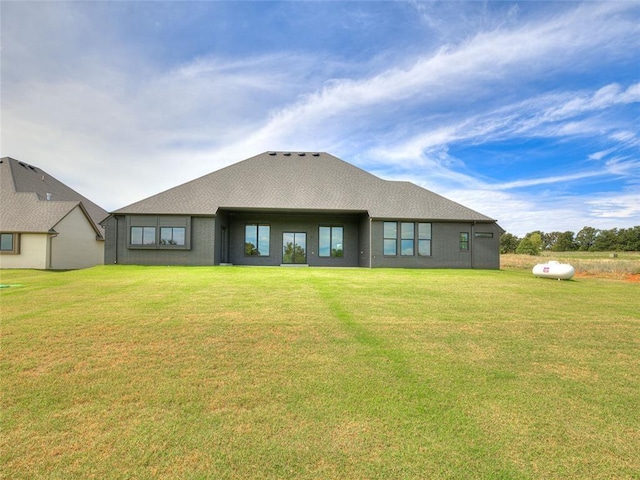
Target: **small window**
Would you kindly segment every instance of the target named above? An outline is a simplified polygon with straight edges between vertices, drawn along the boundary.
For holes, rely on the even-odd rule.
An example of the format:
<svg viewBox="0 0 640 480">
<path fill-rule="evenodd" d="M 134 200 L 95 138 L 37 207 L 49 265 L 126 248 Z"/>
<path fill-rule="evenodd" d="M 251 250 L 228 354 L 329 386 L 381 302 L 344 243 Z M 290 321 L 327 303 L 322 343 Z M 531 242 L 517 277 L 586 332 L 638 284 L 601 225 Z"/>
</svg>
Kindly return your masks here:
<svg viewBox="0 0 640 480">
<path fill-rule="evenodd" d="M 491 232 L 477 232 L 473 235 L 477 238 L 493 238 L 493 233 Z"/>
<path fill-rule="evenodd" d="M 147 227 L 131 226 L 131 245 L 142 246 L 156 245 L 156 227 Z"/>
<path fill-rule="evenodd" d="M 186 231 L 185 227 L 160 227 L 160 245 L 167 246 L 185 246 Z"/>
<path fill-rule="evenodd" d="M 460 233 L 459 242 L 459 247 L 461 251 L 468 251 L 469 249 L 469 233 L 467 232 L 462 232 Z"/>
<path fill-rule="evenodd" d="M 247 224 L 245 227 L 245 255 L 250 256 L 269 256 L 270 248 L 270 225 L 262 224 Z"/>
<path fill-rule="evenodd" d="M 414 256 L 414 247 L 415 227 L 414 223 L 401 223 L 401 255 L 406 256 Z"/>
<path fill-rule="evenodd" d="M 431 237 L 432 233 L 431 228 L 431 223 L 418 223 L 418 256 L 431 256 Z"/>
<path fill-rule="evenodd" d="M 394 256 L 397 255 L 397 222 L 384 222 L 383 231 L 384 229 L 383 250 L 384 255 Z"/>
<path fill-rule="evenodd" d="M 343 257 L 343 242 L 344 230 L 342 226 L 319 226 L 319 257 Z"/>
<path fill-rule="evenodd" d="M 0 233 L 0 252 L 9 254 L 14 253 L 18 253 L 18 234 L 10 233 Z"/>
<path fill-rule="evenodd" d="M 4 233 L 0 234 L 0 250 L 3 251 L 13 251 L 14 239 L 14 235 L 11 233 Z"/>
</svg>

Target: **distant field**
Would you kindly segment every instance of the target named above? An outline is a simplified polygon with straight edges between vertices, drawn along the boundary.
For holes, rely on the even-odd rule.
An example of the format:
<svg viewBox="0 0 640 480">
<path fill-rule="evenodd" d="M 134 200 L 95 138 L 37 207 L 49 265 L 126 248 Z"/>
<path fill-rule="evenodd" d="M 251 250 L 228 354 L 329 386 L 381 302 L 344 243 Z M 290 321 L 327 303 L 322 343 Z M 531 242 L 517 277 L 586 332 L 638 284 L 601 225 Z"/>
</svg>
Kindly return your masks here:
<svg viewBox="0 0 640 480">
<path fill-rule="evenodd" d="M 593 275 L 565 282 L 534 278 L 528 270 L 509 268 L 499 271 L 216 267 L 208 268 L 107 266 L 78 271 L 0 271 L 1 294 L 1 361 L 0 477 L 8 479 L 277 479 L 583 479 L 640 478 L 640 285 L 621 278 Z"/>
<path fill-rule="evenodd" d="M 571 264 L 575 269 L 577 274 L 625 277 L 640 275 L 640 252 L 545 252 L 539 256 L 508 254 L 501 255 L 501 268 L 514 268 L 531 269 L 536 263 L 544 263 L 550 260 L 555 260 Z"/>
</svg>

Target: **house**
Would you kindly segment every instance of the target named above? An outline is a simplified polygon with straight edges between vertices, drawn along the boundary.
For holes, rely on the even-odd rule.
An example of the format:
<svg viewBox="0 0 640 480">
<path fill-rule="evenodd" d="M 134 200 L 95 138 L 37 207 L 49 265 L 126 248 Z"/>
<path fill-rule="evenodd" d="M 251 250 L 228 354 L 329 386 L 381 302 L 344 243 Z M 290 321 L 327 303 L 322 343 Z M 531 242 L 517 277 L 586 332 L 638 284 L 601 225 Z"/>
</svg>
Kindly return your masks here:
<svg viewBox="0 0 640 480">
<path fill-rule="evenodd" d="M 218 265 L 222 264 L 271 266 L 290 265 L 353 267 L 462 268 L 499 269 L 499 237 L 503 231 L 493 219 L 409 182 L 384 180 L 327 153 L 313 152 L 266 152 L 114 211 L 103 223 L 106 231 L 105 263 L 159 265 Z"/>
<path fill-rule="evenodd" d="M 98 206 L 39 168 L 9 157 L 2 157 L 0 161 L 0 268 L 69 269 L 90 267 L 104 262 L 104 231 L 99 222 L 108 216 L 108 212 Z"/>
</svg>

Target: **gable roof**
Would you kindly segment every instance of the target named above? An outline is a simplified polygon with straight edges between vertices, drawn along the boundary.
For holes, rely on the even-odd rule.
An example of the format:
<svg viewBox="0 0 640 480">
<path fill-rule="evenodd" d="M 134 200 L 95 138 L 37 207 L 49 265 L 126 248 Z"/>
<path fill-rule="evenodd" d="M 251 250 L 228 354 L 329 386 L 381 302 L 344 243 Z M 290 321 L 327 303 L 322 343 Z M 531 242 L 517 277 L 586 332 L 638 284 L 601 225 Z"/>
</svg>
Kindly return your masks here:
<svg viewBox="0 0 640 480">
<path fill-rule="evenodd" d="M 367 212 L 373 218 L 456 220 L 491 222 L 495 220 L 412 183 L 384 180 L 327 153 L 321 152 L 266 152 L 170 189 L 115 211 L 114 214 L 176 214 L 213 215 L 220 209 L 271 210 L 286 211 L 297 210 L 320 211 Z"/>
<path fill-rule="evenodd" d="M 98 223 L 108 215 L 106 211 L 39 168 L 33 166 L 9 157 L 2 157 L 0 161 L 0 230 L 8 232 L 35 233 L 49 232 L 72 210 L 79 206 L 99 237 L 103 238 L 104 229 Z"/>
</svg>

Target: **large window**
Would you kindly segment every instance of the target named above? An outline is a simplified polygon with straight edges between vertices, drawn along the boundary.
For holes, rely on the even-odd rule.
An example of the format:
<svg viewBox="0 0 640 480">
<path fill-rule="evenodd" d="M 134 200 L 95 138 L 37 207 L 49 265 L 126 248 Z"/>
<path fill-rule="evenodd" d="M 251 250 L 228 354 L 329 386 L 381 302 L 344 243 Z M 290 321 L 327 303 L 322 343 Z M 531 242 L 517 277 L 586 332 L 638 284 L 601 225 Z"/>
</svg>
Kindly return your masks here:
<svg viewBox="0 0 640 480">
<path fill-rule="evenodd" d="M 418 256 L 431 256 L 431 238 L 432 232 L 431 227 L 431 223 L 418 223 Z"/>
<path fill-rule="evenodd" d="M 5 253 L 18 253 L 18 245 L 17 238 L 18 234 L 10 233 L 0 233 L 0 252 Z"/>
<path fill-rule="evenodd" d="M 414 223 L 407 223 L 403 222 L 401 225 L 401 255 L 406 256 L 414 256 L 415 233 L 414 232 L 415 228 Z"/>
<path fill-rule="evenodd" d="M 398 255 L 398 250 L 401 256 L 431 256 L 431 244 L 432 234 L 431 223 L 400 222 L 400 231 L 398 237 L 398 222 L 384 222 L 383 231 L 383 251 L 384 255 L 391 256 Z"/>
<path fill-rule="evenodd" d="M 128 247 L 133 249 L 166 250 L 186 250 L 190 249 L 191 237 L 190 232 L 191 222 L 191 218 L 187 216 L 171 215 L 131 215 L 126 218 L 128 233 Z"/>
<path fill-rule="evenodd" d="M 319 226 L 319 257 L 343 257 L 343 234 L 344 230 L 342 226 Z"/>
<path fill-rule="evenodd" d="M 467 232 L 460 232 L 459 243 L 459 247 L 461 251 L 465 251 L 469 250 L 469 233 Z"/>
<path fill-rule="evenodd" d="M 160 227 L 160 245 L 166 245 L 185 246 L 185 235 L 186 229 L 183 227 Z"/>
<path fill-rule="evenodd" d="M 270 248 L 270 226 L 265 224 L 247 224 L 245 227 L 245 255 L 252 256 L 269 256 Z"/>
<path fill-rule="evenodd" d="M 156 227 L 151 227 L 131 226 L 131 245 L 137 246 L 156 245 Z"/>
<path fill-rule="evenodd" d="M 397 255 L 397 222 L 384 222 L 383 230 L 384 240 L 383 251 L 384 255 Z"/>
</svg>

